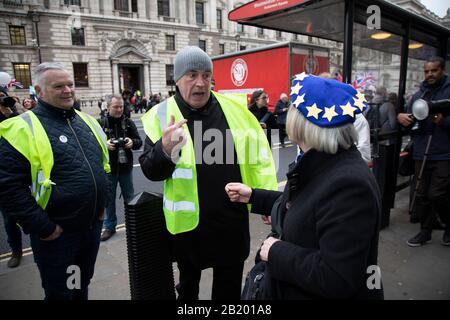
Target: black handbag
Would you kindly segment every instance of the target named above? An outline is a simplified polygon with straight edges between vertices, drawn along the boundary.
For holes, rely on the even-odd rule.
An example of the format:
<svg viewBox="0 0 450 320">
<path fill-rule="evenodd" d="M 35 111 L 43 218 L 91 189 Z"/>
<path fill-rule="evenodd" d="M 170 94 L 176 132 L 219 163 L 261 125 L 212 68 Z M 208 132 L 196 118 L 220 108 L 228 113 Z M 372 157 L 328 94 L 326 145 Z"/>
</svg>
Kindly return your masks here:
<svg viewBox="0 0 450 320">
<path fill-rule="evenodd" d="M 398 173 L 402 176 L 410 176 L 414 174 L 415 172 L 415 162 L 413 158 L 413 144 L 412 139 L 406 146 L 403 151 L 408 153 L 405 156 L 400 158 L 399 163 L 399 168 Z"/>
<path fill-rule="evenodd" d="M 267 268 L 267 262 L 260 260 L 259 256 L 260 254 L 260 249 L 256 252 L 255 264 L 247 274 L 243 290 L 241 294 L 241 300 L 273 300 L 277 298 L 272 284 L 272 280 Z M 282 233 L 280 219 L 278 210 L 282 200 L 282 195 L 275 202 L 272 208 L 271 215 L 272 227 L 272 231 L 268 236 L 276 237 L 280 239 Z"/>
</svg>

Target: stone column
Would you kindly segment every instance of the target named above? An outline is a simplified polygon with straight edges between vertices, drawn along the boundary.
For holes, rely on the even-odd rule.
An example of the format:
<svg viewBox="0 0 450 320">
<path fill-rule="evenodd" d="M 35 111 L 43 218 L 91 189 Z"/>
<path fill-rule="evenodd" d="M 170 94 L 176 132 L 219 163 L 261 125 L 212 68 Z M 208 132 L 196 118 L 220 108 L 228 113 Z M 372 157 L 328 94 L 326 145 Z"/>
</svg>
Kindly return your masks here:
<svg viewBox="0 0 450 320">
<path fill-rule="evenodd" d="M 144 96 L 150 93 L 150 64 L 151 60 L 144 60 L 144 82 L 144 88 L 142 91 L 142 95 Z"/>
<path fill-rule="evenodd" d="M 181 23 L 186 24 L 187 24 L 188 19 L 187 19 L 188 17 L 186 5 L 186 1 L 180 1 L 176 3 L 179 7 L 179 18 Z"/>
<path fill-rule="evenodd" d="M 144 0 L 138 0 L 138 15 L 139 19 L 147 19 L 146 1 Z"/>
<path fill-rule="evenodd" d="M 153 21 L 159 20 L 158 19 L 157 1 L 158 0 L 151 0 L 147 2 L 150 8 L 150 15 L 149 19 Z"/>
<path fill-rule="evenodd" d="M 113 14 L 113 5 L 114 5 L 113 1 L 104 0 L 103 3 L 104 15 L 107 16 L 112 16 Z"/>
<path fill-rule="evenodd" d="M 119 82 L 120 81 L 119 76 L 119 72 L 118 61 L 114 60 L 112 60 L 112 74 L 113 80 L 112 78 L 113 84 L 113 92 L 114 94 L 118 94 L 120 93 L 120 89 Z"/>
</svg>

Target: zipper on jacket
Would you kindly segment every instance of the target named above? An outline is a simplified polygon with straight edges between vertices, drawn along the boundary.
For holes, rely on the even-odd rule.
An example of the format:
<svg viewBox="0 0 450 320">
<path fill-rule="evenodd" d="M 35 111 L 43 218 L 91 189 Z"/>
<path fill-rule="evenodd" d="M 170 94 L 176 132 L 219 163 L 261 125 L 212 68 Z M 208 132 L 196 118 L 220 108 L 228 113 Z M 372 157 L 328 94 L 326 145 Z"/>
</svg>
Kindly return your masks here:
<svg viewBox="0 0 450 320">
<path fill-rule="evenodd" d="M 67 122 L 72 132 L 73 132 L 78 145 L 79 146 L 85 160 L 88 165 L 90 171 L 93 179 L 95 192 L 94 211 L 93 218 L 92 218 L 90 227 L 91 229 L 93 228 L 94 218 L 95 220 L 97 213 L 96 215 L 97 199 L 98 195 L 97 186 L 94 174 L 92 168 L 80 143 L 76 133 L 72 126 L 71 125 L 70 119 L 67 119 Z"/>
</svg>

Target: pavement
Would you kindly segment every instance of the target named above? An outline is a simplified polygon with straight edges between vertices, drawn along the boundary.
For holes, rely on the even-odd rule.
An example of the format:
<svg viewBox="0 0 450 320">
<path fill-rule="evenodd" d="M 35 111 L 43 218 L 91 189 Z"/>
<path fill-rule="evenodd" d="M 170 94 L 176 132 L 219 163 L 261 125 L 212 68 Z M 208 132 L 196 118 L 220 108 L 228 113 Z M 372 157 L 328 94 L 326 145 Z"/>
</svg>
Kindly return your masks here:
<svg viewBox="0 0 450 320">
<path fill-rule="evenodd" d="M 432 243 L 421 247 L 412 248 L 406 245 L 406 241 L 418 232 L 420 226 L 409 223 L 408 207 L 409 189 L 405 189 L 397 193 L 396 197 L 395 208 L 391 210 L 389 226 L 381 230 L 379 246 L 379 265 L 381 272 L 386 300 L 450 300 L 450 247 L 441 246 L 443 231 L 435 230 L 432 235 Z M 125 230 L 122 226 L 110 240 L 101 243 L 96 265 L 95 273 L 90 286 L 90 300 L 130 300 L 130 295 L 128 269 L 128 262 Z M 41 287 L 39 273 L 30 250 L 27 250 L 19 267 L 10 270 L 6 265 L 8 256 L 4 256 L 0 261 L 0 300 L 40 300 L 45 298 Z M 269 228 L 261 222 L 259 216 L 250 214 L 251 251 L 244 267 L 244 275 L 249 271 L 253 264 L 256 251 L 268 233 Z M 200 287 L 200 300 L 210 300 L 212 277 L 212 270 L 208 269 L 203 272 Z M 83 110 L 97 117 L 98 107 L 90 110 Z M 176 282 L 178 278 L 178 271 L 174 263 L 174 275 Z M 132 116 L 139 119 L 141 114 Z"/>
<path fill-rule="evenodd" d="M 433 232 L 432 243 L 421 247 L 413 248 L 407 246 L 405 242 L 418 231 L 418 225 L 409 223 L 409 217 L 407 213 L 408 197 L 408 188 L 397 194 L 396 208 L 391 210 L 390 225 L 380 232 L 379 255 L 379 261 L 386 300 L 450 300 L 450 247 L 441 246 L 442 231 L 437 230 Z M 129 300 L 130 296 L 125 229 L 121 228 L 110 240 L 101 243 L 96 265 L 95 273 L 90 286 L 90 300 Z M 0 300 L 40 300 L 44 297 L 40 282 L 39 272 L 34 262 L 31 252 L 27 252 L 20 266 L 14 269 L 9 269 L 6 265 L 7 259 L 0 260 Z M 268 233 L 268 227 L 262 223 L 257 215 L 250 215 L 251 249 L 249 257 L 245 263 L 244 274 L 252 267 L 256 250 Z M 210 297 L 212 278 L 212 270 L 208 269 L 203 272 L 200 287 L 200 299 L 209 301 Z M 178 271 L 174 263 L 174 278 L 178 280 Z"/>
</svg>

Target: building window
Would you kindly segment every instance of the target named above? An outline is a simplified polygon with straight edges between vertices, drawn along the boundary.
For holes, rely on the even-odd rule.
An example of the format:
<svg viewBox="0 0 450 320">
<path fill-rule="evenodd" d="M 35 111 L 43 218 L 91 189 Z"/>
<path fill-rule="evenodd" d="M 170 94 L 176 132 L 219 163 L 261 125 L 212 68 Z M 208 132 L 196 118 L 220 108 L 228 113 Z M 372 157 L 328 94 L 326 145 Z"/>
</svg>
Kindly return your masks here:
<svg viewBox="0 0 450 320">
<path fill-rule="evenodd" d="M 206 52 L 206 40 L 199 40 L 199 45 L 200 49 L 201 49 Z"/>
<path fill-rule="evenodd" d="M 85 39 L 84 32 L 84 28 L 72 28 L 72 45 L 83 46 L 85 45 Z"/>
<path fill-rule="evenodd" d="M 264 37 L 264 29 L 263 28 L 259 28 L 258 26 L 257 31 L 257 35 L 262 37 L 263 35 Z"/>
<path fill-rule="evenodd" d="M 244 45 L 240 45 L 240 49 L 239 50 L 241 51 L 246 50 L 246 46 Z"/>
<path fill-rule="evenodd" d="M 89 87 L 88 70 L 88 63 L 73 63 L 73 67 L 74 77 L 75 87 Z"/>
<path fill-rule="evenodd" d="M 216 9 L 217 29 L 221 30 L 223 28 L 222 15 L 222 10 L 220 9 Z"/>
<path fill-rule="evenodd" d="M 219 44 L 219 54 L 225 54 L 225 44 Z"/>
<path fill-rule="evenodd" d="M 166 67 L 166 85 L 170 86 L 174 86 L 175 85 L 174 76 L 174 65 L 172 64 L 167 64 Z"/>
<path fill-rule="evenodd" d="M 114 10 L 123 11 L 127 11 L 128 13 L 129 9 L 128 4 L 128 0 L 114 0 Z"/>
<path fill-rule="evenodd" d="M 243 33 L 244 31 L 244 26 L 242 24 L 238 23 L 237 26 L 237 33 Z"/>
<path fill-rule="evenodd" d="M 23 26 L 9 26 L 9 30 L 10 34 L 11 45 L 26 45 L 25 31 L 25 27 Z"/>
<path fill-rule="evenodd" d="M 170 15 L 170 1 L 168 0 L 158 0 L 157 4 L 158 10 L 158 15 L 161 16 L 165 16 L 169 17 Z"/>
<path fill-rule="evenodd" d="M 204 3 L 202 2 L 197 1 L 195 2 L 196 12 L 196 23 L 199 24 L 204 24 Z"/>
<path fill-rule="evenodd" d="M 23 86 L 24 88 L 28 88 L 31 84 L 31 79 L 30 64 L 28 63 L 13 63 L 14 76 L 16 81 L 20 82 Z"/>
<path fill-rule="evenodd" d="M 138 8 L 137 1 L 139 0 L 132 0 L 131 3 L 132 12 L 138 13 L 136 12 L 138 12 Z"/>
<path fill-rule="evenodd" d="M 282 36 L 282 32 L 280 31 L 276 31 L 276 36 L 277 38 L 281 38 Z"/>
<path fill-rule="evenodd" d="M 175 36 L 173 35 L 166 35 L 166 50 L 173 51 L 175 51 Z"/>
<path fill-rule="evenodd" d="M 64 5 L 71 5 L 80 6 L 81 4 L 81 0 L 64 0 Z"/>
</svg>

